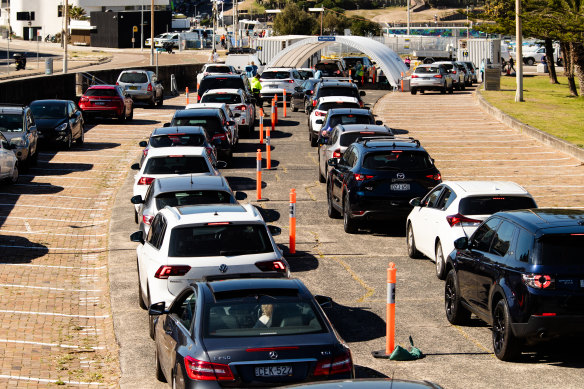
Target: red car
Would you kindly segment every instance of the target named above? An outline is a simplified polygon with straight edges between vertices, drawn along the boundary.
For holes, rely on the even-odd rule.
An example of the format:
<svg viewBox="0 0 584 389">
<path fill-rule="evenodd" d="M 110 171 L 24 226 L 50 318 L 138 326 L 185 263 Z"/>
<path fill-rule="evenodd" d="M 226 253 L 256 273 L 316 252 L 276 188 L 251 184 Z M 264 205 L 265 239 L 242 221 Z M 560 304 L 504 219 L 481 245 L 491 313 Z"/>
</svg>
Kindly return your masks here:
<svg viewBox="0 0 584 389">
<path fill-rule="evenodd" d="M 128 120 L 132 120 L 133 116 L 133 100 L 126 94 L 120 86 L 112 85 L 96 85 L 88 88 L 79 101 L 79 106 L 83 113 L 84 117 L 87 119 L 98 116 L 103 117 L 115 117 L 121 122 Z"/>
</svg>

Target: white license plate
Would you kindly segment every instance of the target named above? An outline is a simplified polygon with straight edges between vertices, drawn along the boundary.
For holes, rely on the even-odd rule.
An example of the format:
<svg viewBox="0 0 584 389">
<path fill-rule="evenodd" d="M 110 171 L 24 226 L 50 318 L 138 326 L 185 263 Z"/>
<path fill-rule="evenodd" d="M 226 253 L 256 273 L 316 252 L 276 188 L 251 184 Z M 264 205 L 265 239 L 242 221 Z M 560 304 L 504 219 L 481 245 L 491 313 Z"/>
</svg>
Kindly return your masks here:
<svg viewBox="0 0 584 389">
<path fill-rule="evenodd" d="M 105 102 L 97 102 L 93 103 L 96 105 L 105 105 Z"/>
<path fill-rule="evenodd" d="M 405 191 L 410 190 L 410 184 L 391 184 L 390 189 L 396 191 Z"/>
<path fill-rule="evenodd" d="M 283 376 L 292 376 L 292 366 L 267 366 L 265 367 L 255 367 L 255 375 L 259 377 Z"/>
</svg>

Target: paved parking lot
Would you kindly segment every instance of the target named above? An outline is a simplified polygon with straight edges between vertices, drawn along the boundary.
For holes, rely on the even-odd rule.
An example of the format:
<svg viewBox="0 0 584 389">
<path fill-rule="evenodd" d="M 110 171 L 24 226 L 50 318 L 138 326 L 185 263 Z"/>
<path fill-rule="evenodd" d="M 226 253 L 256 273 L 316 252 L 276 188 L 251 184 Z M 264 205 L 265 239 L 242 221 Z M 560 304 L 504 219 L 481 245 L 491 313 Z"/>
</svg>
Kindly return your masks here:
<svg viewBox="0 0 584 389">
<path fill-rule="evenodd" d="M 134 247 L 127 237 L 135 228 L 131 204 L 131 175 L 128 168 L 139 153 L 137 143 L 168 118 L 185 101 L 183 96 L 166 101 L 163 109 L 138 109 L 132 124 L 101 123 L 88 130 L 84 147 L 67 152 L 43 152 L 39 166 L 28 173 L 17 186 L 3 188 L 3 204 L 0 209 L 2 263 L 0 269 L 2 366 L 0 372 L 0 386 L 46 386 L 59 380 L 74 386 L 81 382 L 95 388 L 99 384 L 139 388 L 163 386 L 155 381 L 153 344 L 147 333 L 147 314 L 138 307 Z M 267 220 L 283 228 L 283 234 L 275 239 L 284 247 L 288 244 L 288 196 L 290 188 L 296 188 L 298 195 L 297 215 L 297 256 L 288 256 L 294 276 L 301 278 L 313 293 L 331 296 L 336 301 L 328 316 L 352 349 L 358 375 L 432 380 L 448 388 L 489 387 L 582 386 L 584 361 L 573 344 L 553 345 L 528 353 L 519 363 L 502 363 L 491 354 L 490 329 L 477 320 L 469 327 L 451 326 L 445 319 L 443 304 L 443 283 L 435 277 L 434 264 L 428 260 L 410 260 L 406 254 L 403 223 L 380 225 L 356 235 L 344 234 L 342 221 L 327 218 L 324 184 L 317 183 L 316 149 L 309 146 L 305 113 L 288 113 L 289 117 L 281 120 L 272 138 L 272 171 L 263 171 L 263 197 L 270 201 L 259 203 Z M 435 160 L 445 179 L 508 179 L 518 182 L 531 191 L 540 206 L 584 207 L 584 167 L 580 162 L 509 129 L 482 113 L 468 91 L 445 96 L 438 94 L 415 95 L 369 91 L 366 98 L 371 104 L 381 97 L 374 111 L 379 118 L 402 134 L 419 138 Z M 370 352 L 384 348 L 386 279 L 385 270 L 389 261 L 397 263 L 397 343 L 405 346 L 409 335 L 427 356 L 420 361 L 400 362 L 373 359 Z M 223 170 L 234 189 L 245 190 L 255 204 L 255 160 L 256 140 L 242 139 L 232 167 Z"/>
</svg>

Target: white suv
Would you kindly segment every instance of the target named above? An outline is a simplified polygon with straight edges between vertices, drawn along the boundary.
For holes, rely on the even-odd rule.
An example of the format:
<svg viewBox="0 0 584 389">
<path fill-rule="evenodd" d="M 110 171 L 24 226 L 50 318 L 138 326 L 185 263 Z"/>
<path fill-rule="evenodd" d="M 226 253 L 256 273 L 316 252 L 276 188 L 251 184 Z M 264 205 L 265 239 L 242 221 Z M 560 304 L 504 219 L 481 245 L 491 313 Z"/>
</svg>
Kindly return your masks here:
<svg viewBox="0 0 584 389">
<path fill-rule="evenodd" d="M 361 108 L 358 99 L 354 97 L 340 96 L 328 96 L 326 97 L 321 97 L 318 101 L 314 109 L 310 112 L 309 119 L 309 139 L 313 147 L 317 146 L 317 141 L 319 137 L 319 133 L 322 127 L 324 119 L 327 114 L 329 109 L 336 108 Z"/>
<path fill-rule="evenodd" d="M 262 88 L 260 92 L 260 105 L 264 101 L 269 101 L 275 96 L 277 96 L 279 102 L 283 100 L 283 91 L 286 90 L 287 100 L 289 103 L 291 94 L 295 92 L 295 87 L 300 87 L 304 80 L 295 68 L 269 68 L 264 70 L 260 77 L 260 81 Z"/>
<path fill-rule="evenodd" d="M 290 277 L 289 265 L 272 237 L 282 231 L 276 226 L 267 226 L 258 210 L 250 204 L 214 204 L 205 205 L 166 207 L 159 211 L 153 220 L 148 234 L 144 237 L 142 230 L 131 234 L 131 240 L 140 243 L 137 248 L 137 254 L 139 285 L 139 304 L 144 308 L 153 303 L 164 301 L 168 306 L 183 289 L 194 281 L 246 277 Z"/>
<path fill-rule="evenodd" d="M 406 235 L 408 254 L 411 258 L 417 258 L 422 254 L 436 261 L 436 273 L 439 279 L 445 279 L 445 259 L 454 249 L 454 241 L 461 237 L 469 237 L 483 221 L 493 214 L 500 211 L 533 208 L 537 206 L 531 195 L 522 187 L 514 182 L 494 181 L 445 181 L 431 190 L 423 199 L 415 198 L 409 202 L 414 207 L 407 218 Z"/>
<path fill-rule="evenodd" d="M 231 110 L 239 128 L 241 129 L 245 129 L 248 135 L 253 132 L 255 121 L 255 107 L 251 99 L 248 98 L 242 89 L 209 89 L 201 97 L 200 103 L 225 103 Z"/>
</svg>

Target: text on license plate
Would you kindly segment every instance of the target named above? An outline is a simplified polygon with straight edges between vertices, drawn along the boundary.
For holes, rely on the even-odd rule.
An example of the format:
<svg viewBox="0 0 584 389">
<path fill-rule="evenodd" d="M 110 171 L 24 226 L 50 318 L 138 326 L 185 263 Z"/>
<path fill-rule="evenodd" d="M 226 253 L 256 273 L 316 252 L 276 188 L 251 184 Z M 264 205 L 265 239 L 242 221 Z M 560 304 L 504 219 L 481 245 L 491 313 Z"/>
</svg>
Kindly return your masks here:
<svg viewBox="0 0 584 389">
<path fill-rule="evenodd" d="M 104 105 L 107 103 L 103 102 L 101 102 L 97 101 L 99 102 L 94 102 L 95 105 Z"/>
<path fill-rule="evenodd" d="M 288 376 L 292 375 L 292 366 L 266 366 L 264 367 L 255 367 L 255 375 L 258 376 Z"/>
<path fill-rule="evenodd" d="M 391 184 L 390 189 L 396 191 L 405 191 L 410 190 L 410 184 L 406 183 L 402 183 L 398 184 Z"/>
</svg>

